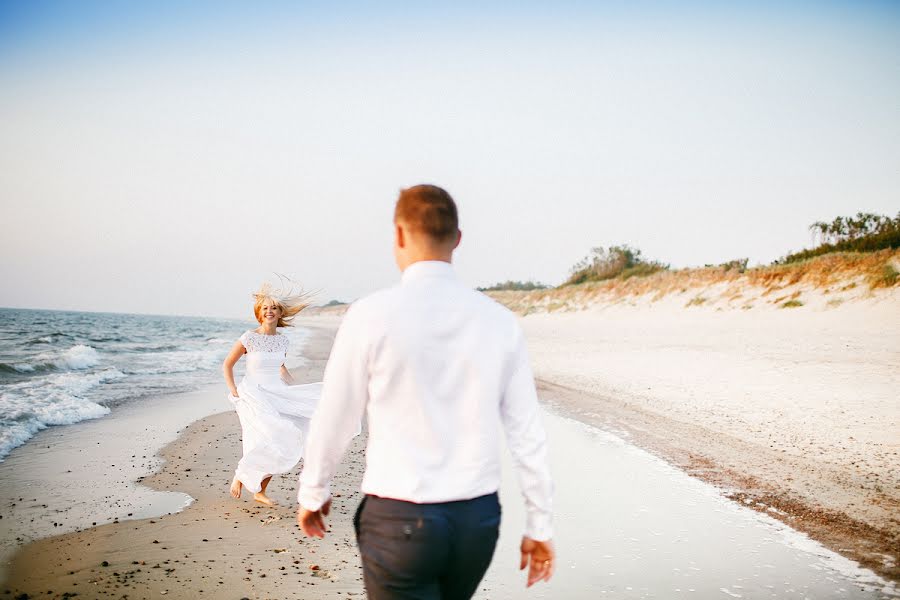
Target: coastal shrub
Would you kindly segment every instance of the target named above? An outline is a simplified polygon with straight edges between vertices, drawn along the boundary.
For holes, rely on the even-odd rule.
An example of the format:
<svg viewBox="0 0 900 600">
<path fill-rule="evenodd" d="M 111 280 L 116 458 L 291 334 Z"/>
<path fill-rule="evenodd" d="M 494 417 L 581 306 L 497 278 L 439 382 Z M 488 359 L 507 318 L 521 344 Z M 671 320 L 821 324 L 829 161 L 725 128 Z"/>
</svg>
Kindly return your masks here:
<svg viewBox="0 0 900 600">
<path fill-rule="evenodd" d="M 891 287 L 900 283 L 900 273 L 892 264 L 888 263 L 883 266 L 881 273 L 870 277 L 869 283 L 871 288 Z"/>
<path fill-rule="evenodd" d="M 837 217 L 831 222 L 815 222 L 809 228 L 819 243 L 816 247 L 787 255 L 774 263 L 776 264 L 787 264 L 834 252 L 872 252 L 880 250 L 900 248 L 900 213 L 895 217 L 860 212 L 854 217 Z"/>
<path fill-rule="evenodd" d="M 785 302 L 781 305 L 781 308 L 790 308 L 799 307 L 803 306 L 803 302 L 800 301 L 795 299 L 792 299 Z"/>
<path fill-rule="evenodd" d="M 527 291 L 547 289 L 552 286 L 530 280 L 528 281 L 518 281 L 508 280 L 510 281 L 500 282 L 488 287 L 479 287 L 478 290 L 483 292 L 492 291 L 505 291 L 509 290 L 518 291 Z"/>
<path fill-rule="evenodd" d="M 657 272 L 668 269 L 668 265 L 652 262 L 654 263 L 642 263 L 626 269 L 618 276 L 624 280 L 634 277 L 645 277 Z"/>
<path fill-rule="evenodd" d="M 748 266 L 749 260 L 748 258 L 741 258 L 739 259 L 735 259 L 716 265 L 708 264 L 704 266 L 707 268 L 716 268 L 721 269 L 727 272 L 734 270 L 740 273 L 746 272 Z"/>
<path fill-rule="evenodd" d="M 570 274 L 564 285 L 574 285 L 592 281 L 603 281 L 615 278 L 627 279 L 631 277 L 643 277 L 669 268 L 669 265 L 644 259 L 640 250 L 626 245 L 612 246 L 607 249 L 600 247 L 592 248 L 589 254 L 573 266 L 570 270 Z"/>
<path fill-rule="evenodd" d="M 325 307 L 338 306 L 346 304 L 344 302 L 334 299 L 323 305 Z"/>
</svg>

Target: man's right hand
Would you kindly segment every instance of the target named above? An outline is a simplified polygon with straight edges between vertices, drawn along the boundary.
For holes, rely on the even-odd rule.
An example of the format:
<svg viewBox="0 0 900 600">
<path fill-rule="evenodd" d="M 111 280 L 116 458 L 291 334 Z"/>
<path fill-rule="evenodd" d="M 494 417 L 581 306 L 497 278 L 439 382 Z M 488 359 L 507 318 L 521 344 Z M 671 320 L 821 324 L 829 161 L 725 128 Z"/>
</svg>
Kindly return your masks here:
<svg viewBox="0 0 900 600">
<path fill-rule="evenodd" d="M 299 505 L 297 519 L 301 529 L 309 537 L 313 537 L 324 538 L 327 531 L 323 517 L 329 514 L 332 501 L 330 497 L 322 506 L 318 511 L 310 511 Z"/>
<path fill-rule="evenodd" d="M 521 555 L 520 564 L 520 571 L 529 566 L 527 588 L 540 580 L 550 581 L 555 568 L 555 551 L 551 540 L 539 541 L 523 536 L 520 548 Z"/>
</svg>

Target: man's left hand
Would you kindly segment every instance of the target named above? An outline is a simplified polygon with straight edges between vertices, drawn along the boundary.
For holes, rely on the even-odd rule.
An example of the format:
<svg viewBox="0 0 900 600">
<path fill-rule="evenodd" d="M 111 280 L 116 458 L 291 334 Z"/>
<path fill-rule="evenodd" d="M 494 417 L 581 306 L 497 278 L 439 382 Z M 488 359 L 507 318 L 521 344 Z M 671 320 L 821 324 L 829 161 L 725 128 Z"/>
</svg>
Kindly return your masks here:
<svg viewBox="0 0 900 600">
<path fill-rule="evenodd" d="M 330 512 L 331 498 L 329 498 L 318 511 L 311 511 L 306 509 L 301 506 L 298 509 L 298 513 L 297 517 L 298 523 L 303 532 L 309 537 L 313 537 L 324 538 L 326 531 L 324 519 Z"/>
</svg>

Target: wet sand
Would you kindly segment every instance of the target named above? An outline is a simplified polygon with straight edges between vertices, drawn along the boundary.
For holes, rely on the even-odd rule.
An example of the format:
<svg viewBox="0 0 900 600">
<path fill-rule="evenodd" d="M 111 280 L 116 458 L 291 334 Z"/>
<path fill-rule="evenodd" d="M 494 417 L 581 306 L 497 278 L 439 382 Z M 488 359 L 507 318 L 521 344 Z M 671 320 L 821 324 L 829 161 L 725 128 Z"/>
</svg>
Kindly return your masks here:
<svg viewBox="0 0 900 600">
<path fill-rule="evenodd" d="M 137 519 L 179 511 L 192 502 L 191 497 L 184 491 L 160 491 L 136 484 L 137 480 L 158 471 L 163 462 L 157 454 L 162 446 L 176 439 L 182 429 L 203 416 L 229 409 L 217 386 L 195 392 L 161 397 L 152 402 L 152 408 L 138 403 L 120 407 L 107 417 L 70 426 L 49 428 L 41 432 L 26 444 L 14 450 L 0 466 L 0 573 L 4 573 L 9 559 L 22 544 L 33 540 L 120 520 Z"/>
<path fill-rule="evenodd" d="M 240 446 L 239 423 L 232 412 L 206 418 L 192 425 L 162 453 L 167 463 L 162 472 L 143 481 L 152 488 L 180 490 L 196 499 L 185 511 L 157 518 L 114 523 L 30 544 L 14 558 L 7 583 L 14 595 L 23 592 L 36 597 L 63 597 L 66 592 L 90 598 L 154 598 L 165 595 L 175 598 L 285 598 L 344 598 L 362 590 L 349 521 L 358 499 L 362 455 L 360 442 L 348 453 L 337 482 L 331 533 L 325 540 L 305 540 L 295 523 L 296 472 L 273 478 L 269 490 L 279 506 L 273 509 L 256 504 L 246 491 L 242 500 L 233 500 L 227 492 Z"/>
<path fill-rule="evenodd" d="M 620 437 L 550 411 L 545 420 L 551 444 L 550 453 L 555 482 L 556 541 L 560 553 L 556 578 L 548 584 L 522 591 L 514 563 L 524 515 L 509 461 L 505 466 L 501 498 L 504 510 L 500 545 L 483 587 L 488 589 L 478 596 L 481 600 L 635 598 L 707 598 L 854 599 L 894 598 L 899 595 L 894 585 L 770 517 L 724 497 L 716 487 L 692 477 Z"/>
</svg>

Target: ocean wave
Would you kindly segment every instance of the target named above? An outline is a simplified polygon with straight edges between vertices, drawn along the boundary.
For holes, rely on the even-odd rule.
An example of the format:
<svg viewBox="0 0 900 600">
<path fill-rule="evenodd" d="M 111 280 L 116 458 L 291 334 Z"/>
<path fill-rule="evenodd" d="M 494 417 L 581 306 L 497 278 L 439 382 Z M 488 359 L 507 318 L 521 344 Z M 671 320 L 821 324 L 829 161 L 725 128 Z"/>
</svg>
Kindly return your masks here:
<svg viewBox="0 0 900 600">
<path fill-rule="evenodd" d="M 35 371 L 36 367 L 32 365 L 25 363 L 16 363 L 14 364 L 0 363 L 0 372 L 7 373 L 14 373 L 18 374 L 25 373 L 30 373 Z"/>
<path fill-rule="evenodd" d="M 11 449 L 23 443 L 37 432 L 49 426 L 73 424 L 88 419 L 99 418 L 109 413 L 110 409 L 84 396 L 99 384 L 125 377 L 119 369 L 107 369 L 93 373 L 82 373 L 72 372 L 56 374 L 7 386 L 0 398 L 0 458 L 8 454 Z"/>
<path fill-rule="evenodd" d="M 36 355 L 28 362 L 8 364 L 2 365 L 21 373 L 45 372 L 57 370 L 84 370 L 96 366 L 100 363 L 100 355 L 94 347 L 79 344 L 59 353 L 44 353 Z"/>
<path fill-rule="evenodd" d="M 0 459 L 4 458 L 13 449 L 18 446 L 23 444 L 42 428 L 39 422 L 35 421 L 30 421 L 19 423 L 0 423 Z"/>
<path fill-rule="evenodd" d="M 67 425 L 90 419 L 98 418 L 109 414 L 111 409 L 87 400 L 77 400 L 73 398 L 68 402 L 52 405 L 37 407 L 33 414 L 27 416 L 23 415 L 12 421 L 5 419 L 0 420 L 0 459 L 8 455 L 11 450 L 24 443 L 39 431 L 53 425 Z"/>
<path fill-rule="evenodd" d="M 109 368 L 100 371 L 84 374 L 71 372 L 67 373 L 63 373 L 52 376 L 48 379 L 52 386 L 60 389 L 69 394 L 80 395 L 100 384 L 125 377 L 127 375 L 117 368 Z"/>
<path fill-rule="evenodd" d="M 61 357 L 53 363 L 59 368 L 78 369 L 86 369 L 97 365 L 100 361 L 100 355 L 93 347 L 80 344 L 65 351 Z"/>
<path fill-rule="evenodd" d="M 91 313 L 41 312 L 13 309 L 0 309 L 0 442 L 0 458 L 45 427 L 68 424 L 103 416 L 120 404 L 192 389 L 211 380 L 220 381 L 221 360 L 248 323 L 235 320 L 196 319 Z"/>
<path fill-rule="evenodd" d="M 224 359 L 225 354 L 221 348 L 212 349 L 208 348 L 197 350 L 175 350 L 167 352 L 162 352 L 143 354 L 139 359 L 135 359 L 134 366 L 125 367 L 125 372 L 129 374 L 158 375 L 210 370 L 216 367 Z"/>
<path fill-rule="evenodd" d="M 29 339 L 24 342 L 25 345 L 42 345 L 51 344 L 59 340 L 56 338 L 61 338 L 70 337 L 65 334 L 61 333 L 52 333 L 52 334 L 40 336 L 38 337 Z"/>
<path fill-rule="evenodd" d="M 0 374 L 16 374 L 22 372 L 17 369 L 11 364 L 4 363 L 0 363 Z"/>
</svg>

